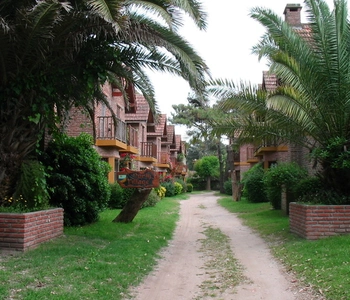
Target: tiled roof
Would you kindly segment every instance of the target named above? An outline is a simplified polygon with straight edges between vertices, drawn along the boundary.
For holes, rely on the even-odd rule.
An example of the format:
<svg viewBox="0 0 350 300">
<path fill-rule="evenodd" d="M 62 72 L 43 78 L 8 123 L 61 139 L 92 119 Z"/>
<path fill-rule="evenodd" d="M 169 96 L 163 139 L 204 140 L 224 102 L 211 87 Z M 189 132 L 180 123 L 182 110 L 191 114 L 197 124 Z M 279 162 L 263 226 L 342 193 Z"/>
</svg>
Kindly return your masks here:
<svg viewBox="0 0 350 300">
<path fill-rule="evenodd" d="M 125 114 L 125 118 L 126 122 L 135 121 L 153 123 L 154 121 L 153 114 L 147 101 L 143 96 L 144 95 L 136 94 L 136 112 L 134 113 L 127 113 Z"/>
<path fill-rule="evenodd" d="M 181 147 L 181 135 L 175 135 L 175 139 L 176 149 L 178 151 L 180 151 Z"/>
<path fill-rule="evenodd" d="M 166 114 L 160 114 L 156 123 L 155 128 L 155 132 L 149 133 L 148 134 L 148 135 L 153 136 L 166 136 L 167 134 L 167 119 Z"/>
<path fill-rule="evenodd" d="M 167 128 L 167 139 L 168 143 L 173 144 L 175 144 L 175 126 L 173 125 L 168 125 Z"/>
<path fill-rule="evenodd" d="M 308 24 L 301 24 L 301 27 L 295 28 L 294 29 L 296 33 L 297 33 L 307 41 L 310 42 L 312 41 L 311 26 Z"/>
<path fill-rule="evenodd" d="M 273 91 L 277 88 L 278 84 L 278 80 L 276 75 L 271 73 L 268 71 L 263 71 L 263 77 L 262 88 L 266 90 L 267 91 Z"/>
</svg>

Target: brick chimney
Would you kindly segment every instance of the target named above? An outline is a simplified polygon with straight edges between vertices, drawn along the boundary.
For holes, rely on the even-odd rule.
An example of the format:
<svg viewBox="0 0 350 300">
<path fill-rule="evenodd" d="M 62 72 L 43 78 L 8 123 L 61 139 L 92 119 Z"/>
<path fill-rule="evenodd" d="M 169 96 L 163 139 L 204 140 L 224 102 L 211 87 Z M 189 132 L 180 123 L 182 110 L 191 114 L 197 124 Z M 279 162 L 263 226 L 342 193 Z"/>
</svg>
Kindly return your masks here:
<svg viewBox="0 0 350 300">
<path fill-rule="evenodd" d="M 292 26 L 301 26 L 301 10 L 302 8 L 300 4 L 287 4 L 284 11 L 285 17 L 285 22 L 286 22 Z"/>
</svg>

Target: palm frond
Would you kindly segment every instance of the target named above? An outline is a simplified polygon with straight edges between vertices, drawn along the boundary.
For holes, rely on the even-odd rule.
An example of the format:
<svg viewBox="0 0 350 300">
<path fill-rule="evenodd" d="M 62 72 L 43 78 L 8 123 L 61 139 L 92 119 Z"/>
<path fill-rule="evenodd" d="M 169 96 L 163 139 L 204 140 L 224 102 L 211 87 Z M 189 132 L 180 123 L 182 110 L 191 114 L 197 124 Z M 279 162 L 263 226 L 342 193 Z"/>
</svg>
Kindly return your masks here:
<svg viewBox="0 0 350 300">
<path fill-rule="evenodd" d="M 101 18 L 110 23 L 114 25 L 114 27 L 117 32 L 120 28 L 119 22 L 120 20 L 122 5 L 122 1 L 120 0 L 88 0 L 87 2 L 93 12 L 95 13 Z"/>
</svg>

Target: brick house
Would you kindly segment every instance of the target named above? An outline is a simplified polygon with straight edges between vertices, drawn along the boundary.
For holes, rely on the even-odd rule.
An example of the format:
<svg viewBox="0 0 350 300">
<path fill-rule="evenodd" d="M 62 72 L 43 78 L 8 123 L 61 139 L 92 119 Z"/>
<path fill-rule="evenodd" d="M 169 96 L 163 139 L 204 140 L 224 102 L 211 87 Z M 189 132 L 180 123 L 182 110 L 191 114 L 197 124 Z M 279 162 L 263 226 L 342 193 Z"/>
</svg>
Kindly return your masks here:
<svg viewBox="0 0 350 300">
<path fill-rule="evenodd" d="M 248 144 L 240 146 L 238 151 L 233 153 L 234 171 L 231 175 L 234 182 L 240 181 L 242 174 L 255 164 L 261 162 L 266 170 L 267 169 L 278 162 L 295 162 L 312 172 L 314 171 L 308 158 L 308 150 L 300 146 L 291 144 L 282 144 L 273 138 L 269 138 L 254 144 Z M 308 39 L 310 35 L 310 25 L 301 23 L 301 11 L 302 7 L 298 4 L 287 4 L 284 11 L 285 18 L 285 22 L 289 23 L 298 34 Z M 262 75 L 262 84 L 258 87 L 269 92 L 275 90 L 279 84 L 279 80 L 275 74 L 272 74 L 265 70 Z"/>
<path fill-rule="evenodd" d="M 181 140 L 181 135 L 174 135 L 175 139 L 175 143 L 171 148 L 171 157 L 173 165 L 173 169 L 172 173 L 174 177 L 183 179 L 183 181 L 188 173 L 188 167 L 186 164 L 186 144 L 185 142 Z"/>
<path fill-rule="evenodd" d="M 83 132 L 90 134 L 94 137 L 95 144 L 95 148 L 104 160 L 109 163 L 112 169 L 108 176 L 109 183 L 116 182 L 116 173 L 124 167 L 135 170 L 142 170 L 148 168 L 153 169 L 164 175 L 172 171 L 172 166 L 170 156 L 170 147 L 177 147 L 171 144 L 176 142 L 168 139 L 167 126 L 167 119 L 165 114 L 154 116 L 145 98 L 141 95 L 136 93 L 132 84 L 127 86 L 126 91 L 129 100 L 127 104 L 120 90 L 107 82 L 102 88 L 104 95 L 108 101 L 109 105 L 116 114 L 116 118 L 113 117 L 109 108 L 104 104 L 100 103 L 95 106 L 93 118 L 95 122 L 91 122 L 91 117 L 86 111 L 79 108 L 72 108 L 69 113 L 69 117 L 65 123 L 65 127 L 66 133 L 70 136 L 77 136 Z M 175 127 L 171 130 L 175 133 Z"/>
</svg>

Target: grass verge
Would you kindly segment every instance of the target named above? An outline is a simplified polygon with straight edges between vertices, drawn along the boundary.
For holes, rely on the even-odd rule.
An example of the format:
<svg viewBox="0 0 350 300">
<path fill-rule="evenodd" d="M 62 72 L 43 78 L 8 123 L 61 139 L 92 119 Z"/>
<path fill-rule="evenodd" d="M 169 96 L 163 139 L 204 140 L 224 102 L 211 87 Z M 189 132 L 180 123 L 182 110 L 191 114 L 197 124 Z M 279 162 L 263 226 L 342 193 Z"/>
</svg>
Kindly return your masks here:
<svg viewBox="0 0 350 300">
<path fill-rule="evenodd" d="M 314 290 L 328 299 L 337 300 L 341 300 L 350 299 L 350 236 L 340 236 L 322 239 L 315 241 L 310 241 L 300 238 L 289 232 L 289 219 L 280 211 L 272 210 L 269 203 L 250 203 L 244 200 L 237 202 L 233 202 L 231 197 L 222 197 L 218 203 L 230 211 L 238 214 L 245 224 L 257 232 L 270 243 L 273 252 L 276 257 L 293 272 L 307 285 L 313 287 Z"/>
<path fill-rule="evenodd" d="M 7 299 L 109 299 L 124 299 L 129 297 L 128 290 L 130 286 L 139 284 L 144 277 L 149 273 L 156 262 L 157 254 L 162 247 L 166 246 L 174 231 L 179 211 L 179 200 L 189 196 L 183 194 L 179 196 L 161 200 L 155 207 L 145 208 L 140 211 L 132 223 L 126 224 L 112 222 L 120 210 L 109 210 L 102 213 L 98 222 L 89 226 L 66 228 L 64 236 L 44 244 L 35 249 L 26 252 L 0 256 L 0 299 Z"/>
<path fill-rule="evenodd" d="M 201 244 L 200 250 L 206 260 L 204 268 L 207 275 L 209 275 L 209 279 L 204 281 L 201 285 L 201 294 L 194 299 L 198 300 L 210 297 L 214 298 L 219 297 L 225 292 L 234 293 L 234 287 L 238 285 L 244 278 L 242 269 L 235 258 L 231 249 L 228 237 L 220 231 L 220 229 L 209 226 L 205 226 L 204 234 L 205 238 L 200 240 Z"/>
</svg>

